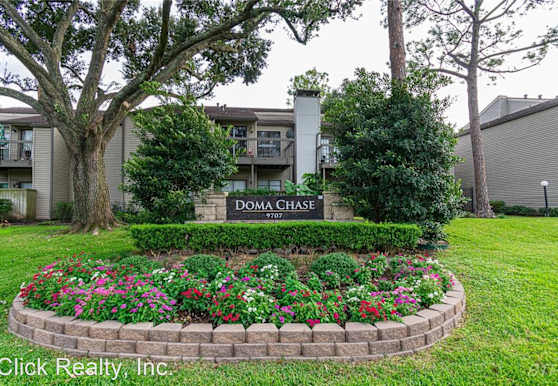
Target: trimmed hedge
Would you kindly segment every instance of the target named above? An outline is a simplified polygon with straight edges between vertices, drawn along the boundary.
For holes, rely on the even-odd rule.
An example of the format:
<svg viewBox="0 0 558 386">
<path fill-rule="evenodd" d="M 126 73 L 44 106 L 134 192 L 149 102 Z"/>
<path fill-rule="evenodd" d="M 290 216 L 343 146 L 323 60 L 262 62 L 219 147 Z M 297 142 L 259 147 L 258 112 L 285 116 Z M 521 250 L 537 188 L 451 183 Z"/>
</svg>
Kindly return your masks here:
<svg viewBox="0 0 558 386">
<path fill-rule="evenodd" d="M 135 225 L 131 227 L 131 234 L 137 247 L 145 251 L 163 251 L 178 250 L 211 251 L 221 249 L 235 249 L 246 248 L 263 250 L 293 246 L 311 248 L 335 248 L 343 250 L 383 250 L 396 248 L 403 249 L 411 249 L 415 247 L 421 234 L 421 230 L 418 226 L 410 224 L 370 223 L 355 223 L 313 222 L 258 223 L 214 223 L 204 224 L 196 223 L 169 225 Z"/>
</svg>

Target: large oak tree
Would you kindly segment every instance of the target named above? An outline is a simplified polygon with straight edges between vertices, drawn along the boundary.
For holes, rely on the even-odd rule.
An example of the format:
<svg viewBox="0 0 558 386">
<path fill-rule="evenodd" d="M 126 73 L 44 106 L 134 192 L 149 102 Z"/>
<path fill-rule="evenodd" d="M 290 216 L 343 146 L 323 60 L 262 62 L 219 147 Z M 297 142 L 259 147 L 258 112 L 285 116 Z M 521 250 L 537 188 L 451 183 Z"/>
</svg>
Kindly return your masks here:
<svg viewBox="0 0 558 386">
<path fill-rule="evenodd" d="M 486 166 L 480 122 L 478 95 L 479 74 L 486 73 L 494 80 L 496 76 L 520 71 L 537 65 L 545 58 L 549 46 L 558 42 L 558 28 L 548 28 L 536 39 L 530 41 L 524 37 L 524 32 L 519 26 L 518 21 L 535 7 L 551 6 L 555 0 L 496 0 L 492 1 L 478 0 L 465 1 L 459 0 L 405 0 L 405 14 L 410 25 L 428 25 L 428 34 L 424 39 L 414 41 L 409 45 L 414 61 L 442 73 L 463 80 L 467 85 L 470 134 L 474 169 L 474 184 L 476 203 L 475 212 L 478 217 L 494 217 L 490 206 L 487 184 Z"/>
<path fill-rule="evenodd" d="M 349 17 L 362 0 L 183 0 L 173 4 L 171 0 L 164 0 L 160 7 L 142 7 L 139 0 L 100 0 L 96 2 L 81 0 L 0 0 L 0 49 L 16 58 L 27 69 L 29 77 L 5 71 L 1 77 L 0 95 L 11 97 L 32 107 L 42 114 L 52 127 L 58 128 L 68 148 L 75 205 L 74 230 L 86 231 L 112 227 L 116 223 L 111 210 L 103 156 L 108 143 L 127 114 L 146 99 L 153 84 L 165 85 L 168 92 L 198 96 L 209 95 L 217 84 L 228 83 L 240 76 L 248 83 L 255 81 L 263 67 L 271 43 L 263 34 L 281 26 L 298 42 L 304 43 L 316 35 L 321 25 L 332 19 Z M 112 60 L 122 68 L 122 81 L 116 82 L 105 77 L 105 65 Z"/>
</svg>

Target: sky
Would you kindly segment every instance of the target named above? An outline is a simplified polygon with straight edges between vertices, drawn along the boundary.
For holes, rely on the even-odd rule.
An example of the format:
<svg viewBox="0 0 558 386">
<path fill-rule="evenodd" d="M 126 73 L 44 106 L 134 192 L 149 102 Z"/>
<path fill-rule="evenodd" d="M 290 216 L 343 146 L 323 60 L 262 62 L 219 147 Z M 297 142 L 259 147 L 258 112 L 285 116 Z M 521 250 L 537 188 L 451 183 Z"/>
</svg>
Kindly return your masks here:
<svg viewBox="0 0 558 386">
<path fill-rule="evenodd" d="M 281 28 L 269 35 L 274 43 L 267 61 L 267 65 L 257 83 L 245 86 L 240 80 L 232 84 L 218 87 L 213 98 L 203 101 L 204 104 L 224 104 L 237 107 L 263 107 L 282 108 L 286 107 L 289 79 L 314 67 L 319 71 L 329 73 L 330 87 L 338 87 L 344 78 L 352 78 L 356 67 L 363 67 L 369 71 L 388 72 L 389 50 L 387 30 L 381 25 L 382 17 L 378 0 L 367 0 L 358 13 L 362 15 L 358 20 L 334 21 L 322 28 L 318 36 L 303 46 L 289 38 L 288 34 Z M 488 78 L 481 78 L 479 84 L 479 104 L 481 109 L 499 95 L 522 97 L 527 94 L 531 97 L 558 98 L 558 48 L 553 48 L 540 66 L 515 74 L 508 74 L 503 78 L 498 79 L 496 85 L 487 85 Z M 440 96 L 450 96 L 453 102 L 447 113 L 447 120 L 458 128 L 468 123 L 467 94 L 465 85 L 457 79 L 453 84 L 441 90 Z M 558 9 L 551 11 L 536 11 L 526 16 L 522 21 L 527 37 L 534 36 L 545 26 L 558 24 Z M 0 52 L 0 68 L 7 64 L 9 70 L 22 71 L 20 65 Z M 105 70 L 104 79 L 118 78 L 118 66 L 111 65 Z M 22 105 L 15 101 L 0 97 L 0 107 Z M 415 36 L 419 38 L 424 36 L 420 31 L 406 32 L 406 41 Z M 497 0 L 486 0 L 492 2 Z"/>
</svg>

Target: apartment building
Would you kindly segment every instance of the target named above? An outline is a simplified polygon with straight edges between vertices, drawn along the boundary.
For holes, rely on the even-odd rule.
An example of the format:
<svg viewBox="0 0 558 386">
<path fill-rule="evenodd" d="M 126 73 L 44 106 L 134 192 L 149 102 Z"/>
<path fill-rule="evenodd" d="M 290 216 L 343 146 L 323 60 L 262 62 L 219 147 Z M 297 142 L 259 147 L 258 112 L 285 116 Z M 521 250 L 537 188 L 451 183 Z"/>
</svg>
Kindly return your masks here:
<svg viewBox="0 0 558 386">
<path fill-rule="evenodd" d="M 222 125 L 231 127 L 231 135 L 237 142 L 233 150 L 238 156 L 238 172 L 227 181 L 226 191 L 238 191 L 261 188 L 280 191 L 285 189 L 285 181 L 302 182 L 302 176 L 306 173 L 320 173 L 326 177 L 334 167 L 335 161 L 331 138 L 321 132 L 321 121 L 319 95 L 316 91 L 298 90 L 293 109 L 227 107 L 226 105 L 206 106 L 205 111 L 211 119 Z M 0 108 L 0 188 L 29 188 L 37 191 L 36 214 L 37 219 L 49 219 L 53 217 L 56 203 L 72 201 L 72 194 L 68 153 L 62 137 L 56 128 L 52 128 L 40 114 L 30 108 Z M 130 197 L 118 188 L 123 181 L 122 166 L 139 145 L 139 139 L 134 133 L 134 122 L 129 116 L 122 123 L 107 147 L 105 155 L 106 176 L 113 205 L 129 202 Z"/>
<path fill-rule="evenodd" d="M 544 195 L 540 182 L 544 180 L 549 181 L 548 198 L 551 206 L 558 206 L 558 158 L 555 153 L 558 146 L 558 99 L 497 97 L 481 114 L 481 126 L 486 164 L 488 193 L 491 200 L 503 200 L 508 205 L 520 205 L 537 208 L 544 207 Z M 474 190 L 474 174 L 470 135 L 467 129 L 457 135 L 456 153 L 464 160 L 455 167 L 455 175 L 461 182 L 463 190 L 469 196 Z"/>
</svg>

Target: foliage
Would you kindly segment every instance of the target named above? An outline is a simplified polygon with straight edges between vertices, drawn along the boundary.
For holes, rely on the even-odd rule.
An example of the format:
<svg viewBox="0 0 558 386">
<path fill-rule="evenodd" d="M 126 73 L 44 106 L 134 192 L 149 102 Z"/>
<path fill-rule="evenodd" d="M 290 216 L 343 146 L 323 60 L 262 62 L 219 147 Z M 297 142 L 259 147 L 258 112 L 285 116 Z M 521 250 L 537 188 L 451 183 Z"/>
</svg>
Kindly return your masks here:
<svg viewBox="0 0 558 386">
<path fill-rule="evenodd" d="M 211 122 L 201 109 L 183 100 L 183 104 L 172 104 L 138 112 L 135 117 L 141 142 L 136 151 L 123 167 L 127 182 L 122 186 L 124 191 L 132 193 L 134 202 L 154 215 L 158 223 L 182 222 L 193 219 L 193 202 L 194 196 L 212 187 L 221 187 L 225 179 L 236 171 L 235 158 L 230 150 L 234 142 L 228 138 L 228 132 Z"/>
<path fill-rule="evenodd" d="M 290 79 L 290 83 L 287 92 L 289 96 L 287 99 L 287 105 L 293 104 L 293 101 L 296 94 L 297 90 L 315 90 L 320 91 L 320 97 L 323 98 L 331 89 L 329 86 L 329 75 L 325 72 L 320 72 L 314 67 L 303 74 L 297 75 Z"/>
<path fill-rule="evenodd" d="M 467 318 L 448 338 L 432 347 L 427 353 L 417 353 L 410 359 L 377 361 L 372 367 L 369 363 L 330 363 L 326 366 L 320 361 L 293 362 L 286 367 L 284 363 L 260 362 L 215 367 L 204 363 L 196 363 L 173 370 L 173 382 L 196 385 L 205 385 L 219 382 L 225 370 L 228 382 L 241 384 L 302 383 L 327 383 L 332 381 L 332 372 L 342 373 L 347 383 L 362 384 L 399 384 L 403 378 L 407 383 L 424 384 L 435 382 L 442 384 L 495 384 L 500 383 L 535 384 L 549 384 L 549 372 L 555 372 L 558 367 L 553 355 L 556 351 L 554 313 L 558 306 L 558 298 L 547 294 L 557 292 L 556 263 L 558 256 L 558 219 L 537 217 L 508 217 L 501 219 L 458 218 L 446 227 L 452 247 L 437 256 L 448 268 L 457 273 L 467 292 Z M 40 226 L 27 225 L 0 228 L 0 239 L 9 240 L 0 250 L 0 267 L 3 275 L 0 281 L 0 297 L 7 302 L 0 309 L 7 313 L 12 299 L 23 281 L 27 282 L 32 278 L 31 266 L 50 264 L 54 256 L 65 256 L 75 251 L 88 250 L 97 257 L 108 258 L 114 254 L 131 253 L 135 250 L 127 229 L 119 228 L 94 236 L 89 234 L 83 235 L 59 234 L 68 227 L 57 225 Z M 21 358 L 22 362 L 36 361 L 39 357 L 46 362 L 46 376 L 42 376 L 43 381 L 53 384 L 61 384 L 74 381 L 63 374 L 56 375 L 56 358 L 61 354 L 37 346 L 30 350 L 23 348 L 21 340 L 4 329 L 0 333 L 0 357 Z M 157 384 L 157 378 L 136 375 L 136 361 L 122 361 L 122 371 L 128 371 L 128 383 Z M 533 341 L 533 331 L 541 338 Z M 84 379 L 85 384 L 97 382 Z"/>
<path fill-rule="evenodd" d="M 72 220 L 73 216 L 73 202 L 57 202 L 54 211 L 54 218 L 60 221 L 65 222 L 69 222 Z"/>
<path fill-rule="evenodd" d="M 315 260 L 312 264 L 310 268 L 311 271 L 316 273 L 322 280 L 327 280 L 326 278 L 334 273 L 338 275 L 340 280 L 344 282 L 350 282 L 355 272 L 359 267 L 358 263 L 350 256 L 345 253 L 332 253 L 323 256 Z"/>
<path fill-rule="evenodd" d="M 226 261 L 219 257 L 211 255 L 199 254 L 200 255 L 195 255 L 188 258 L 184 261 L 184 268 L 189 272 L 201 277 L 205 278 L 209 280 L 213 280 L 218 273 L 221 272 L 226 265 Z"/>
<path fill-rule="evenodd" d="M 55 262 L 39 270 L 28 284 L 22 285 L 20 293 L 26 306 L 44 310 L 54 310 L 57 314 L 98 321 L 118 320 L 123 323 L 151 321 L 157 324 L 174 319 L 179 311 L 196 318 L 207 318 L 215 325 L 226 323 L 240 323 L 248 327 L 251 323 L 270 322 L 280 326 L 288 322 L 303 323 L 313 326 L 318 323 L 343 323 L 350 321 L 400 320 L 402 316 L 415 314 L 421 305 L 426 307 L 440 301 L 446 291 L 453 287 L 452 278 L 437 261 L 420 256 L 397 256 L 390 266 L 389 281 L 385 289 L 378 291 L 367 262 L 359 264 L 346 254 L 325 254 L 313 263 L 307 283 L 301 280 L 293 269 L 282 276 L 274 263 L 283 264 L 278 257 L 271 254 L 262 254 L 261 259 L 268 264 L 261 267 L 248 262 L 236 272 L 227 267 L 219 256 L 197 255 L 169 268 L 155 268 L 146 257 L 133 256 L 112 264 L 82 256 Z M 364 271 L 369 275 L 359 276 L 361 286 L 340 290 L 340 277 L 351 283 L 351 276 Z M 325 290 L 320 278 L 330 288 L 335 290 Z"/>
<path fill-rule="evenodd" d="M 2 220 L 6 219 L 8 215 L 11 211 L 13 206 L 11 200 L 5 199 L 0 199 L 0 220 Z"/>
<path fill-rule="evenodd" d="M 370 269 L 371 271 L 372 278 L 379 278 L 384 275 L 387 267 L 387 259 L 385 254 L 381 253 L 376 255 L 370 255 L 365 261 L 364 265 Z"/>
<path fill-rule="evenodd" d="M 0 2 L 0 50 L 14 57 L 18 68 L 26 68 L 25 75 L 5 71 L 0 79 L 0 95 L 10 97 L 33 108 L 44 116 L 51 126 L 60 131 L 68 149 L 73 170 L 80 170 L 82 177 L 74 180 L 75 222 L 82 229 L 110 228 L 115 222 L 110 209 L 109 193 L 102 161 L 106 147 L 127 115 L 151 95 L 144 86 L 155 83 L 163 85 L 169 96 L 184 95 L 195 98 L 210 97 L 218 84 L 229 84 L 241 77 L 245 84 L 255 83 L 265 65 L 272 43 L 267 34 L 283 24 L 292 38 L 304 44 L 317 35 L 322 25 L 332 20 L 346 20 L 363 0 L 324 0 L 304 3 L 290 0 L 233 1 L 221 0 L 178 1 L 164 0 L 161 6 L 138 1 L 43 1 L 17 0 Z M 186 197 L 182 194 L 180 189 L 169 189 L 180 203 L 178 210 L 170 212 L 170 218 L 185 217 L 187 213 Z M 104 72 L 110 62 L 117 65 L 121 75 L 115 79 Z M 169 216 L 162 216 L 162 202 L 156 202 L 148 207 L 165 221 Z M 41 90 L 39 98 L 28 93 Z M 95 168 L 92 159 L 102 160 Z"/>
<path fill-rule="evenodd" d="M 295 267 L 290 261 L 271 252 L 268 252 L 261 254 L 255 259 L 251 261 L 251 266 L 254 266 L 260 269 L 269 265 L 273 265 L 278 268 L 279 278 L 285 278 L 290 273 L 295 271 Z"/>
<path fill-rule="evenodd" d="M 494 200 L 496 201 L 490 201 L 490 206 L 491 204 L 492 210 L 496 213 L 501 213 L 503 212 L 503 208 L 507 205 L 506 204 L 504 201 L 498 200 Z"/>
<path fill-rule="evenodd" d="M 513 206 L 506 206 L 502 208 L 502 213 L 509 215 L 530 216 L 537 216 L 541 214 L 535 208 L 531 208 L 519 205 L 515 205 Z"/>
<path fill-rule="evenodd" d="M 345 80 L 340 88 L 327 97 L 324 103 L 325 120 L 331 124 L 338 148 L 337 187 L 345 198 L 366 218 L 376 221 L 410 222 L 422 225 L 431 222 L 446 224 L 457 215 L 463 202 L 462 193 L 451 172 L 458 159 L 454 154 L 455 139 L 452 128 L 443 121 L 443 113 L 448 101 L 436 99 L 433 94 L 445 82 L 430 71 L 411 71 L 402 86 L 392 86 L 389 76 L 358 69 L 354 80 Z"/>
<path fill-rule="evenodd" d="M 135 255 L 131 256 L 125 257 L 118 261 L 117 264 L 131 267 L 134 273 L 140 274 L 149 273 L 157 269 L 162 268 L 162 264 L 146 256 Z"/>
<path fill-rule="evenodd" d="M 304 173 L 303 176 L 303 182 L 306 187 L 317 194 L 321 194 L 325 191 L 328 190 L 331 184 L 326 180 L 323 177 L 320 173 Z"/>
<path fill-rule="evenodd" d="M 275 248 L 282 248 L 292 245 L 309 248 L 332 248 L 352 250 L 368 250 L 411 249 L 416 246 L 421 233 L 417 226 L 408 224 L 394 224 L 315 222 L 257 223 L 227 223 L 205 224 L 194 223 L 175 225 L 135 225 L 130 227 L 132 237 L 137 247 L 143 250 L 159 251 L 180 250 L 189 249 L 197 251 L 227 249 L 237 250 L 241 248 L 246 248 L 267 250 Z"/>
</svg>

